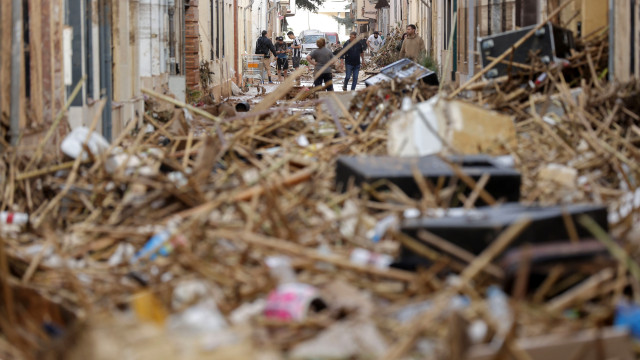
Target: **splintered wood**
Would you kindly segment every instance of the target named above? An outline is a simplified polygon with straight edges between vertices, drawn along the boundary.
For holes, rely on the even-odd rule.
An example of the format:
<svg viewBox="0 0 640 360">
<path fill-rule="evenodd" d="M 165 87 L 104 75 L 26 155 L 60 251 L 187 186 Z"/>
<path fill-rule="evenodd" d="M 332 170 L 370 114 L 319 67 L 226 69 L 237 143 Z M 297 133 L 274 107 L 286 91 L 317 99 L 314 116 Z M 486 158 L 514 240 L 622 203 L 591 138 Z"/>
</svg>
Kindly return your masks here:
<svg viewBox="0 0 640 360">
<path fill-rule="evenodd" d="M 451 162 L 458 182 L 427 182 L 416 169 L 413 174 L 424 198 L 415 200 L 392 185 L 387 192 L 374 185 L 335 191 L 335 161 L 339 155 L 387 155 L 387 129 L 405 96 L 418 103 L 437 95 L 439 89 L 405 78 L 359 90 L 346 107 L 336 96 L 314 98 L 314 89 L 293 88 L 297 72 L 250 112 L 216 116 L 198 107 L 147 90 L 146 112 L 139 123 L 133 122 L 106 150 L 89 152 L 75 159 L 44 156 L 42 146 L 34 153 L 10 147 L 0 159 L 1 211 L 31 214 L 30 224 L 0 224 L 0 261 L 2 300 L 0 308 L 0 357 L 10 359 L 38 357 L 46 353 L 68 358 L 101 358 L 124 346 L 131 354 L 161 354 L 167 358 L 257 358 L 257 354 L 279 358 L 398 358 L 463 359 L 466 353 L 482 354 L 492 340 L 503 345 L 492 354 L 527 359 L 535 347 L 522 339 L 612 325 L 615 305 L 625 294 L 639 299 L 638 272 L 637 182 L 640 177 L 640 82 L 607 83 L 607 36 L 596 34 L 580 44 L 566 65 L 545 66 L 537 59 L 505 78 L 470 84 L 455 100 L 488 108 L 514 120 L 518 139 L 506 146 L 522 176 L 522 202 L 545 204 L 597 203 L 609 205 L 611 234 L 606 234 L 590 219 L 580 219 L 612 253 L 609 264 L 549 264 L 534 284 L 527 281 L 533 270 L 530 253 L 525 252 L 513 288 L 519 304 L 504 305 L 502 318 L 485 294 L 488 285 L 506 283 L 509 274 L 494 261 L 529 222 L 525 218 L 505 231 L 479 256 L 436 235 L 420 230 L 416 240 L 392 227 L 373 242 L 379 224 L 412 208 L 429 217 L 464 185 L 473 191 L 459 202 L 470 211 L 478 199 L 492 205 L 498 202 L 485 188 L 490 178 L 472 179 Z M 269 293 L 292 278 L 316 289 L 323 301 L 309 300 L 303 319 L 284 320 L 266 316 L 264 301 Z M 401 247 L 430 259 L 431 265 L 412 271 L 388 267 L 385 256 L 397 258 Z M 389 38 L 377 60 L 387 56 L 399 34 Z M 573 242 L 580 242 L 570 217 L 564 218 Z M 484 330 L 467 333 L 468 324 L 480 322 Z M 579 353 L 580 344 L 566 345 L 569 352 Z M 286 268 L 273 265 L 287 257 Z"/>
</svg>

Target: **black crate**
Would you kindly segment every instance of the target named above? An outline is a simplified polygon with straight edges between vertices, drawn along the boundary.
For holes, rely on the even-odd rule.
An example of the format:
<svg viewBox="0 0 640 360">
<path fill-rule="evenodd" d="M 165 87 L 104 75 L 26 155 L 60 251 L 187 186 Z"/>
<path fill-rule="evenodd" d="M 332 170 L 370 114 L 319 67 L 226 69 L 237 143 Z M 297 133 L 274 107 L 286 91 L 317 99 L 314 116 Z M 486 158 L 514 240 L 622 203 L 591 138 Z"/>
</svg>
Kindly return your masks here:
<svg viewBox="0 0 640 360">
<path fill-rule="evenodd" d="M 513 249 L 528 243 L 533 244 L 551 243 L 565 240 L 570 238 L 563 219 L 563 210 L 570 215 L 580 238 L 588 238 L 592 236 L 590 232 L 579 224 L 578 217 L 582 215 L 587 215 L 594 219 L 604 230 L 608 232 L 607 212 L 606 207 L 599 205 L 589 205 L 579 204 L 575 205 L 546 207 L 536 206 L 527 206 L 516 203 L 510 203 L 495 207 L 483 207 L 473 210 L 462 216 L 449 216 L 441 218 L 428 218 L 406 219 L 401 226 L 401 231 L 413 237 L 419 241 L 418 232 L 424 229 L 464 249 L 473 254 L 479 254 L 493 242 L 506 228 L 525 216 L 532 220 L 531 224 L 517 237 L 510 244 L 508 249 Z M 396 266 L 402 268 L 414 268 L 421 264 L 429 264 L 428 260 L 416 254 L 409 249 L 403 248 Z"/>
<path fill-rule="evenodd" d="M 531 54 L 536 54 L 543 62 L 548 63 L 557 62 L 570 56 L 571 49 L 575 48 L 573 33 L 569 30 L 554 26 L 552 23 L 547 23 L 531 37 L 515 50 L 513 54 L 507 57 L 504 61 L 525 64 L 529 64 L 531 60 Z M 481 52 L 482 64 L 484 68 L 494 60 L 489 58 L 496 58 L 508 50 L 518 41 L 533 29 L 536 25 L 477 39 Z M 490 79 L 508 74 L 509 63 L 500 63 L 488 71 L 485 77 Z M 516 66 L 511 66 L 511 72 L 513 73 L 523 70 Z"/>
<path fill-rule="evenodd" d="M 404 191 L 409 197 L 420 198 L 422 194 L 413 176 L 412 168 L 415 163 L 420 173 L 434 184 L 443 176 L 448 183 L 456 176 L 449 165 L 435 155 L 422 157 L 399 157 L 385 156 L 359 157 L 343 156 L 338 158 L 336 168 L 336 190 L 345 192 L 351 178 L 355 186 L 360 186 L 364 183 L 373 184 L 384 179 L 394 184 Z M 500 165 L 493 157 L 482 155 L 473 155 L 471 156 L 453 156 L 448 159 L 460 166 L 462 171 L 476 181 L 486 172 L 491 176 L 484 189 L 496 199 L 512 202 L 519 200 L 520 195 L 521 175 L 512 168 Z M 472 190 L 458 179 L 458 183 L 463 194 L 468 195 Z M 387 190 L 383 185 L 379 190 Z M 480 198 L 477 204 L 483 204 Z"/>
<path fill-rule="evenodd" d="M 430 85 L 438 86 L 439 82 L 436 73 L 406 58 L 397 61 L 382 68 L 379 74 L 371 77 L 365 80 L 365 85 L 368 86 L 374 85 L 380 82 L 392 79 L 399 79 L 408 78 L 414 76 L 416 80 L 420 80 Z"/>
</svg>

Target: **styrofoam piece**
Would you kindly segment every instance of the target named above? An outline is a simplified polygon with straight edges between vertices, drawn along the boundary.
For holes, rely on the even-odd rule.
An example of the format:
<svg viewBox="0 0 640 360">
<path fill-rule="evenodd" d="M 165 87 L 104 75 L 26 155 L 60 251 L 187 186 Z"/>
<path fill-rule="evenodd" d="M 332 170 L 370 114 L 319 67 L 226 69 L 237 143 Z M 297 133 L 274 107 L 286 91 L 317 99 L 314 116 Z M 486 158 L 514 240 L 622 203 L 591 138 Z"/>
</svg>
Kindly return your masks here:
<svg viewBox="0 0 640 360">
<path fill-rule="evenodd" d="M 61 146 L 61 151 L 68 156 L 75 159 L 82 154 L 82 159 L 84 160 L 88 158 L 88 154 L 83 150 L 83 144 L 89 134 L 89 128 L 82 126 L 74 129 L 63 139 Z M 103 136 L 94 131 L 89 137 L 87 144 L 89 151 L 95 156 L 102 154 L 109 148 L 110 144 Z"/>
</svg>

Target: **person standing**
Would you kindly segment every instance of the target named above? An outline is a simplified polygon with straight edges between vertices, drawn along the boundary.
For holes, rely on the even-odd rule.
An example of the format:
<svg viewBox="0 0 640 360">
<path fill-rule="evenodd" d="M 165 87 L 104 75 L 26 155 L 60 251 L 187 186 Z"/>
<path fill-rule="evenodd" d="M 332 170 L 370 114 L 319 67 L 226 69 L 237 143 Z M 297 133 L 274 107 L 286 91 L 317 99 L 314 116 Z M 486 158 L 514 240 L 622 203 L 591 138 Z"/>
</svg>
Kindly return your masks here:
<svg viewBox="0 0 640 360">
<path fill-rule="evenodd" d="M 292 44 L 290 48 L 292 49 L 292 66 L 295 72 L 296 69 L 297 70 L 300 65 L 301 55 L 301 43 L 299 39 L 295 37 L 293 31 L 289 31 L 287 34 L 290 40 L 291 39 L 292 40 Z"/>
<path fill-rule="evenodd" d="M 396 47 L 396 51 L 400 52 L 402 47 L 402 45 L 407 35 L 406 31 L 402 36 L 400 40 L 397 43 Z"/>
<path fill-rule="evenodd" d="M 343 56 L 345 60 L 345 68 L 346 74 L 342 89 L 346 92 L 350 78 L 353 77 L 351 86 L 351 90 L 355 90 L 358 79 L 361 63 L 364 64 L 364 49 L 360 40 L 356 43 L 357 32 L 351 32 L 349 40 L 345 41 L 342 48 L 346 48 L 351 42 L 356 42 Z"/>
<path fill-rule="evenodd" d="M 298 69 L 300 65 L 301 55 L 301 41 L 294 35 L 293 31 L 289 31 L 287 34 L 292 43 L 290 47 L 292 51 L 292 66 L 294 71 Z M 298 85 L 300 84 L 300 80 L 299 76 L 296 80 L 296 84 Z"/>
<path fill-rule="evenodd" d="M 314 66 L 314 86 L 320 86 L 324 82 L 327 91 L 333 91 L 332 74 L 331 66 L 324 66 L 332 60 L 333 54 L 329 49 L 325 47 L 327 41 L 323 38 L 319 38 L 316 42 L 318 48 L 311 52 L 306 58 L 308 62 Z M 325 69 L 320 73 L 321 68 Z"/>
<path fill-rule="evenodd" d="M 263 30 L 261 34 L 263 35 L 257 39 L 256 44 L 256 48 L 255 53 L 257 54 L 264 55 L 263 61 L 264 67 L 267 73 L 268 77 L 269 84 L 273 84 L 271 78 L 270 63 L 271 65 L 270 56 L 270 52 L 277 57 L 276 50 L 273 44 L 270 39 L 266 37 L 267 31 Z"/>
<path fill-rule="evenodd" d="M 400 58 L 407 58 L 415 62 L 422 61 L 426 53 L 425 42 L 420 36 L 416 34 L 416 25 L 411 24 L 406 27 L 407 35 L 402 44 L 400 52 Z"/>
<path fill-rule="evenodd" d="M 286 77 L 288 68 L 288 63 L 287 44 L 285 44 L 282 36 L 278 36 L 280 37 L 276 37 L 276 46 L 275 44 L 276 51 L 277 63 L 276 70 L 278 77 L 278 82 L 283 82 Z"/>
<path fill-rule="evenodd" d="M 383 41 L 381 37 L 380 36 L 378 31 L 374 31 L 372 35 L 368 38 L 367 43 L 369 50 L 370 48 L 371 56 L 375 56 L 382 46 L 383 45 Z"/>
</svg>

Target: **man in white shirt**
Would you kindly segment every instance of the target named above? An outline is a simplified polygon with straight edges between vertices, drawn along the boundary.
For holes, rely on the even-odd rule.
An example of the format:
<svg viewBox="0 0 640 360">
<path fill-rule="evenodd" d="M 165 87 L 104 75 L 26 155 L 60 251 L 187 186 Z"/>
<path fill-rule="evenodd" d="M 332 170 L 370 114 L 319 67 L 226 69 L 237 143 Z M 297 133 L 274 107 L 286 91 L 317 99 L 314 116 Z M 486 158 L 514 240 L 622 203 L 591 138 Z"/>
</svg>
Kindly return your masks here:
<svg viewBox="0 0 640 360">
<path fill-rule="evenodd" d="M 367 45 L 371 53 L 371 56 L 375 56 L 382 46 L 384 42 L 380 36 L 378 31 L 374 31 L 372 35 L 368 38 L 367 43 Z"/>
<path fill-rule="evenodd" d="M 298 67 L 299 67 L 301 58 L 301 44 L 300 40 L 296 38 L 292 30 L 287 33 L 288 37 L 288 38 L 292 40 L 292 44 L 290 47 L 292 50 L 292 64 L 295 71 Z"/>
</svg>

